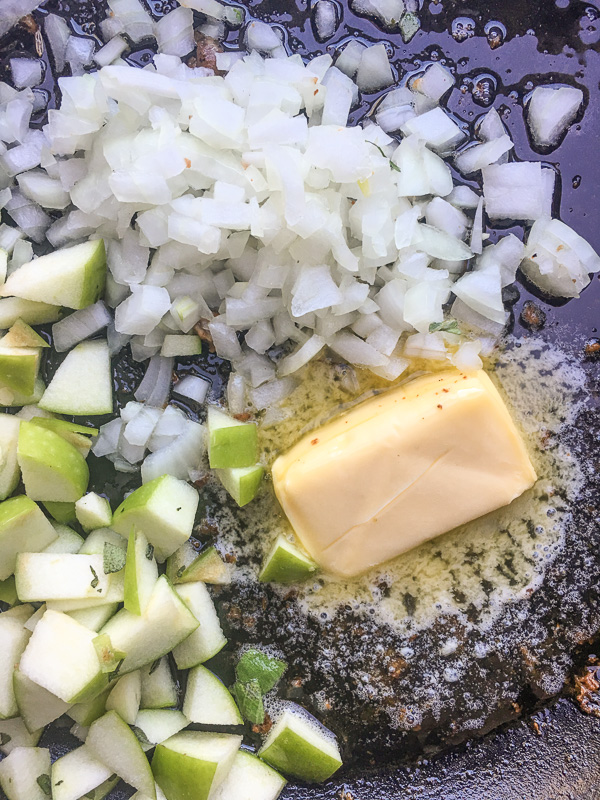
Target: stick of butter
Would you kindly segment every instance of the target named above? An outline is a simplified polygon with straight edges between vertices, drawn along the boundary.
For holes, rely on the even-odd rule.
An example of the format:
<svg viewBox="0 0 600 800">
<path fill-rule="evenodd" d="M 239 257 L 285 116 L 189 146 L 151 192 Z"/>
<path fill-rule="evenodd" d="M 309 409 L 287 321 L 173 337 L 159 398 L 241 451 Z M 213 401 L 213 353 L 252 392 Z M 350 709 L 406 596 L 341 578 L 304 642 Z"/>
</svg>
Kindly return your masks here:
<svg viewBox="0 0 600 800">
<path fill-rule="evenodd" d="M 363 402 L 327 424 L 306 435 L 273 463 L 272 473 L 276 496 L 306 550 L 324 569 L 342 576 L 353 576 L 394 557 L 442 533 L 510 503 L 537 481 L 526 447 L 496 387 L 483 371 L 468 375 L 452 370 L 422 376 Z"/>
</svg>

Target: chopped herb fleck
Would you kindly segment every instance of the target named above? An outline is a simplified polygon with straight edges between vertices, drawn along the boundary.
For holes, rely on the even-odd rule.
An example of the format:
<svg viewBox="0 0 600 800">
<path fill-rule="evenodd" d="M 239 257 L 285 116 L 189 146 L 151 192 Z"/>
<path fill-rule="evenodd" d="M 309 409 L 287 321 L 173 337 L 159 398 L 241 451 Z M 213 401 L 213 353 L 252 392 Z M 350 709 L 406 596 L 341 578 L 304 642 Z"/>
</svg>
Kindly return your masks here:
<svg viewBox="0 0 600 800">
<path fill-rule="evenodd" d="M 429 332 L 431 333 L 439 331 L 441 332 L 445 332 L 457 335 L 461 335 L 461 331 L 456 320 L 452 319 L 447 319 L 442 322 L 438 323 L 431 323 L 429 327 Z"/>
<path fill-rule="evenodd" d="M 381 155 L 385 158 L 387 158 L 386 154 L 380 146 L 373 142 L 367 140 L 367 143 L 371 144 L 378 149 Z M 393 171 L 401 172 L 400 168 L 390 159 L 388 159 L 390 167 Z"/>
<path fill-rule="evenodd" d="M 153 744 L 152 741 L 151 743 L 142 729 L 134 725 L 131 729 L 137 738 L 140 744 L 148 746 Z"/>
<path fill-rule="evenodd" d="M 150 544 L 148 544 L 146 550 L 146 557 L 148 560 L 152 560 L 154 553 L 154 546 Z"/>
<path fill-rule="evenodd" d="M 158 658 L 152 665 L 149 671 L 149 675 L 152 675 L 156 670 L 159 666 L 162 658 Z"/>
<path fill-rule="evenodd" d="M 51 789 L 51 785 L 50 776 L 47 774 L 43 774 L 37 777 L 37 782 L 42 792 L 50 798 L 52 792 Z"/>
<path fill-rule="evenodd" d="M 256 678 L 245 683 L 237 681 L 234 687 L 234 693 L 240 712 L 245 720 L 254 724 L 261 724 L 264 722 L 265 714 L 260 683 Z"/>
<path fill-rule="evenodd" d="M 95 589 L 98 586 L 99 582 L 99 578 L 96 572 L 92 566 L 90 564 L 90 569 L 94 578 L 92 580 L 90 586 Z"/>
<path fill-rule="evenodd" d="M 266 653 L 257 649 L 248 649 L 241 657 L 236 668 L 236 676 L 239 682 L 245 684 L 254 680 L 258 681 L 262 694 L 264 694 L 272 689 L 278 682 L 284 673 L 287 667 L 285 662 Z"/>
<path fill-rule="evenodd" d="M 125 551 L 120 547 L 109 542 L 104 542 L 103 559 L 103 569 L 105 574 L 109 574 L 119 572 L 125 567 L 126 555 Z"/>
</svg>

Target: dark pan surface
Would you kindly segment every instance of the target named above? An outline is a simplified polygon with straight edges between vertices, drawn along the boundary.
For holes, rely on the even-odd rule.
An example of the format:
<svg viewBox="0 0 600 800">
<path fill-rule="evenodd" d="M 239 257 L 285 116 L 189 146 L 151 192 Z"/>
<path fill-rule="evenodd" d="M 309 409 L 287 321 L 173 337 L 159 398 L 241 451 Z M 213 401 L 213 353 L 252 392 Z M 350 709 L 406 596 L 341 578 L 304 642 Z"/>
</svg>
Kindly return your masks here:
<svg viewBox="0 0 600 800">
<path fill-rule="evenodd" d="M 574 425 L 572 446 L 584 452 L 589 469 L 584 496 L 577 504 L 564 550 L 548 571 L 543 586 L 531 597 L 508 607 L 488 637 L 499 644 L 484 661 L 474 659 L 468 636 L 462 643 L 461 657 L 467 666 L 460 683 L 448 692 L 441 716 L 401 732 L 390 732 L 382 709 L 361 699 L 356 690 L 359 675 L 365 672 L 387 683 L 394 704 L 409 703 L 424 674 L 421 668 L 447 635 L 447 620 L 421 634 L 413 644 L 417 658 L 393 680 L 388 677 L 403 644 L 381 626 L 367 625 L 363 635 L 390 644 L 384 661 L 374 653 L 353 658 L 356 625 L 366 626 L 350 612 L 319 626 L 314 622 L 298 625 L 293 597 L 284 599 L 265 588 L 246 589 L 243 598 L 224 592 L 219 599 L 222 619 L 232 636 L 253 641 L 276 640 L 293 665 L 288 676 L 303 678 L 302 703 L 313 704 L 312 689 L 326 687 L 333 708 L 324 721 L 339 733 L 353 767 L 345 780 L 324 788 L 287 787 L 284 798 L 339 798 L 343 800 L 383 800 L 388 797 L 447 798 L 599 798 L 600 772 L 597 762 L 600 722 L 582 714 L 567 699 L 541 713 L 535 710 L 551 701 L 561 684 L 585 659 L 600 625 L 598 521 L 599 363 L 584 353 L 586 341 L 598 334 L 600 283 L 596 278 L 581 300 L 554 306 L 530 295 L 524 286 L 514 307 L 514 334 L 531 335 L 520 317 L 524 302 L 533 298 L 546 314 L 546 326 L 536 335 L 555 342 L 580 361 L 588 379 L 589 406 Z M 491 105 L 506 107 L 505 118 L 521 159 L 540 156 L 530 150 L 522 119 L 522 102 L 529 78 L 550 73 L 553 81 L 577 84 L 587 90 L 587 105 L 582 124 L 573 129 L 559 148 L 546 157 L 562 173 L 560 216 L 600 250 L 597 210 L 600 57 L 600 11 L 591 3 L 544 0 L 537 2 L 427 3 L 422 12 L 423 29 L 410 44 L 351 13 L 344 2 L 343 22 L 326 46 L 315 39 L 305 2 L 245 2 L 250 15 L 276 22 L 286 30 L 290 47 L 305 56 L 331 50 L 353 36 L 386 41 L 400 73 L 417 69 L 422 63 L 445 57 L 466 90 L 452 93 L 451 109 L 470 124 Z M 422 760 L 469 737 L 468 710 L 463 702 L 461 686 L 473 687 L 487 720 L 483 732 L 521 717 L 507 729 L 428 761 Z M 72 17 L 78 30 L 92 35 L 101 3 L 51 2 L 44 7 Z M 117 364 L 122 402 L 141 377 L 141 368 L 124 357 Z M 220 516 L 208 492 L 201 522 L 208 538 Z M 31 37 L 23 34 L 5 43 L 2 54 L 31 48 Z M 70 738 L 65 730 L 47 732 L 45 742 L 58 751 Z M 214 378 L 214 392 L 218 392 L 219 364 L 212 362 L 199 367 Z M 517 646 L 503 647 L 506 630 L 518 633 Z M 294 699 L 300 691 L 288 681 L 283 692 Z M 131 61 L 143 64 L 151 51 L 142 49 Z M 396 769 L 371 764 L 399 760 L 404 764 Z M 107 479 L 99 463 L 95 471 L 99 485 Z M 329 665 L 322 656 L 325 651 L 335 654 Z M 535 711 L 539 734 L 528 716 Z M 50 69 L 45 86 L 54 91 Z M 366 106 L 353 113 L 357 121 L 365 112 Z M 181 372 L 191 368 L 188 362 L 180 364 Z M 149 4 L 159 14 L 161 3 Z"/>
</svg>

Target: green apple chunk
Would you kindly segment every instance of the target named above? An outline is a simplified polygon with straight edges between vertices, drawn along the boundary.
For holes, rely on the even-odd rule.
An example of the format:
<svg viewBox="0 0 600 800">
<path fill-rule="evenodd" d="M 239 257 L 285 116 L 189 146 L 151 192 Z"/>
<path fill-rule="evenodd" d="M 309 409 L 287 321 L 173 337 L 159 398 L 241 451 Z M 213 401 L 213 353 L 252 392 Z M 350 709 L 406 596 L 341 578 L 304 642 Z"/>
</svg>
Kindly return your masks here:
<svg viewBox="0 0 600 800">
<path fill-rule="evenodd" d="M 66 612 L 71 617 L 81 624 L 93 631 L 99 631 L 117 611 L 119 603 L 113 602 L 98 606 L 87 608 L 81 608 Z"/>
<path fill-rule="evenodd" d="M 108 779 L 95 789 L 90 792 L 85 796 L 85 800 L 104 800 L 112 791 L 116 787 L 120 780 L 120 779 L 114 772 Z M 157 797 L 157 800 L 161 800 L 162 799 Z M 164 797 L 162 800 L 166 800 Z"/>
<path fill-rule="evenodd" d="M 0 617 L 0 718 L 8 718 L 17 716 L 19 712 L 13 686 L 13 676 L 14 666 L 18 663 L 31 635 L 30 631 L 23 627 L 23 623 L 13 618 L 6 618 L 3 613 Z"/>
<path fill-rule="evenodd" d="M 16 747 L 0 764 L 0 784 L 8 800 L 47 800 L 50 795 L 50 751 L 44 748 L 26 747 Z"/>
<path fill-rule="evenodd" d="M 170 651 L 191 634 L 199 625 L 198 621 L 184 602 L 180 599 L 171 586 L 165 576 L 161 576 L 156 583 L 144 615 L 138 616 L 122 608 L 104 627 L 100 632 L 108 634 L 114 647 L 127 655 L 120 668 L 121 675 L 152 663 Z"/>
<path fill-rule="evenodd" d="M 207 420 L 209 436 L 208 448 L 210 468 L 233 468 L 250 467 L 256 463 L 258 454 L 257 435 L 257 426 L 253 423 L 246 423 L 236 420 L 214 406 L 209 406 Z"/>
<path fill-rule="evenodd" d="M 242 740 L 242 736 L 199 732 L 180 732 L 157 746 L 152 761 L 152 768 L 156 781 L 170 800 L 207 800 L 209 796 L 224 780 L 233 762 Z"/>
<path fill-rule="evenodd" d="M 244 506 L 253 500 L 257 493 L 261 483 L 265 471 L 261 465 L 256 464 L 250 467 L 240 468 L 220 469 L 216 470 L 217 476 L 226 490 L 234 500 L 240 507 Z"/>
<path fill-rule="evenodd" d="M 181 546 L 167 561 L 167 574 L 172 583 L 177 584 L 200 581 L 212 584 L 229 584 L 231 580 L 231 566 L 225 563 L 214 546 L 210 546 L 199 552 L 189 540 Z"/>
<path fill-rule="evenodd" d="M 286 784 L 286 780 L 277 772 L 254 755 L 244 750 L 240 750 L 236 755 L 231 768 L 223 782 L 211 796 L 211 800 L 277 800 Z"/>
<path fill-rule="evenodd" d="M 219 678 L 204 667 L 199 665 L 189 671 L 183 708 L 183 713 L 191 722 L 209 725 L 224 726 L 244 724 L 242 718 L 231 694 Z"/>
<path fill-rule="evenodd" d="M 20 421 L 15 416 L 7 414 L 0 414 L 0 500 L 7 498 L 15 489 L 18 484 L 20 476 L 20 470 L 17 459 L 17 450 Z"/>
<path fill-rule="evenodd" d="M 104 715 L 106 711 L 106 702 L 110 690 L 107 686 L 100 694 L 93 698 L 84 702 L 77 703 L 70 707 L 66 713 L 75 722 L 83 728 L 88 728 L 95 720 Z"/>
<path fill-rule="evenodd" d="M 113 529 L 125 536 L 129 535 L 132 527 L 142 531 L 154 549 L 155 558 L 160 563 L 164 562 L 178 547 L 190 537 L 199 500 L 198 492 L 186 482 L 165 474 L 145 484 L 130 494 L 116 510 L 113 517 Z"/>
<path fill-rule="evenodd" d="M 156 745 L 165 741 L 189 725 L 189 721 L 181 711 L 173 709 L 147 709 L 139 712 L 134 724 L 134 727 L 141 731 L 140 739 L 148 743 L 142 743 L 143 749 L 147 750 Z"/>
<path fill-rule="evenodd" d="M 126 609 L 134 614 L 141 615 L 145 610 L 149 602 L 154 588 L 158 579 L 158 568 L 153 555 L 154 549 L 143 534 L 132 530 L 129 539 L 125 566 L 124 603 Z"/>
<path fill-rule="evenodd" d="M 316 572 L 318 568 L 315 562 L 307 556 L 297 547 L 286 539 L 284 535 L 279 535 L 265 559 L 259 577 L 259 582 L 273 582 L 287 584 L 302 582 Z"/>
<path fill-rule="evenodd" d="M 40 348 L 14 347 L 0 346 L 0 383 L 20 394 L 29 395 L 34 391 L 40 363 Z"/>
<path fill-rule="evenodd" d="M 53 431 L 58 434 L 77 449 L 81 453 L 84 458 L 88 455 L 91 448 L 91 437 L 97 434 L 98 430 L 95 428 L 90 428 L 64 420 L 51 417 L 36 416 L 31 419 L 32 424 L 35 424 Z"/>
<path fill-rule="evenodd" d="M 141 681 L 141 709 L 159 710 L 178 705 L 178 690 L 169 665 L 168 657 L 162 657 L 153 663 L 142 667 L 140 671 Z"/>
<path fill-rule="evenodd" d="M 0 297 L 15 297 L 62 306 L 76 310 L 84 308 L 98 300 L 102 293 L 106 277 L 106 254 L 103 240 L 99 239 L 55 251 L 26 263 L 10 275 L 5 283 L 0 289 Z"/>
<path fill-rule="evenodd" d="M 38 325 L 55 322 L 61 317 L 61 307 L 42 302 L 27 300 L 17 297 L 4 297 L 0 299 L 0 329 L 7 329 L 14 325 L 19 319 L 24 322 L 30 325 Z"/>
<path fill-rule="evenodd" d="M 135 671 L 121 677 L 109 694 L 106 703 L 106 711 L 113 710 L 117 712 L 122 719 L 130 725 L 134 725 L 139 711 L 141 699 L 141 676 L 139 671 Z"/>
<path fill-rule="evenodd" d="M 67 525 L 76 522 L 75 506 L 75 502 L 49 502 L 47 501 L 42 503 L 52 518 L 58 522 Z"/>
<path fill-rule="evenodd" d="M 34 613 L 35 609 L 32 604 L 19 604 L 2 613 L 2 619 L 13 619 L 24 625 L 29 621 Z"/>
<path fill-rule="evenodd" d="M 86 491 L 89 480 L 89 470 L 85 460 L 74 446 L 52 431 L 42 428 L 30 422 L 21 422 L 18 444 L 18 459 L 27 495 L 33 500 L 56 502 L 76 502 Z"/>
<path fill-rule="evenodd" d="M 43 728 L 63 715 L 70 707 L 69 703 L 62 700 L 24 675 L 19 669 L 15 669 L 13 677 L 13 685 L 19 712 L 28 730 L 32 733 Z"/>
<path fill-rule="evenodd" d="M 15 717 L 10 719 L 0 720 L 0 752 L 7 756 L 13 750 L 18 747 L 35 747 L 40 740 L 43 730 L 38 730 L 30 733 L 21 717 Z"/>
<path fill-rule="evenodd" d="M 204 662 L 216 655 L 226 644 L 227 640 L 223 633 L 213 601 L 205 585 L 200 582 L 178 585 L 175 590 L 180 597 L 200 624 L 192 634 L 184 641 L 173 649 L 173 655 L 179 669 L 187 669 Z"/>
<path fill-rule="evenodd" d="M 13 348 L 17 348 L 21 347 L 28 348 L 46 348 L 51 346 L 26 322 L 19 318 L 11 326 L 5 335 L 0 340 L 0 347 Z"/>
<path fill-rule="evenodd" d="M 0 407 L 23 407 L 29 405 L 37 404 L 40 400 L 45 390 L 45 384 L 39 376 L 36 379 L 33 392 L 28 394 L 20 393 L 0 382 Z"/>
<path fill-rule="evenodd" d="M 39 403 L 40 408 L 49 411 L 77 416 L 101 415 L 113 413 L 113 391 L 112 374 L 109 349 L 106 341 L 93 340 L 83 342 L 70 351 L 58 368 Z"/>
<path fill-rule="evenodd" d="M 57 539 L 56 532 L 39 507 L 25 495 L 19 495 L 8 499 L 0 503 L 0 580 L 6 580 L 14 571 L 18 552 L 22 551 L 29 552 L 35 552 L 43 549 Z"/>
<path fill-rule="evenodd" d="M 78 553 L 84 541 L 83 537 L 66 525 L 53 521 L 52 525 L 57 534 L 58 538 L 42 551 L 46 553 L 65 554 L 74 554 Z"/>
<path fill-rule="evenodd" d="M 106 685 L 107 679 L 102 670 L 94 644 L 96 633 L 83 626 L 65 614 L 48 609 L 37 625 L 21 658 L 19 668 L 22 674 L 68 703 L 82 702 L 98 694 Z"/>
<path fill-rule="evenodd" d="M 0 582 L 0 602 L 5 603 L 10 606 L 13 606 L 18 600 L 14 575 L 13 575 Z"/>
<path fill-rule="evenodd" d="M 154 780 L 150 766 L 137 738 L 130 728 L 119 716 L 115 711 L 110 711 L 91 724 L 86 741 L 86 745 L 94 756 L 130 785 L 152 798 L 156 797 Z"/>
<path fill-rule="evenodd" d="M 22 553 L 17 556 L 15 571 L 17 594 L 22 602 L 74 599 L 78 600 L 106 598 L 109 586 L 108 576 L 103 572 L 103 557 L 98 555 L 39 553 Z"/>
<path fill-rule="evenodd" d="M 266 762 L 283 773 L 310 782 L 324 782 L 343 765 L 335 737 L 314 718 L 296 704 L 289 703 L 287 708 L 271 730 L 258 754 Z"/>
<path fill-rule="evenodd" d="M 53 800 L 79 800 L 79 798 L 87 798 L 91 792 L 110 778 L 113 771 L 94 757 L 87 746 L 83 745 L 55 761 L 51 773 L 52 795 Z"/>
<path fill-rule="evenodd" d="M 91 492 L 78 499 L 75 505 L 75 511 L 77 519 L 84 530 L 89 531 L 99 528 L 110 527 L 112 520 L 112 513 L 108 499 L 99 495 L 95 492 Z"/>
<path fill-rule="evenodd" d="M 202 351 L 202 342 L 198 335 L 167 334 L 164 339 L 161 349 L 161 355 L 164 357 L 186 357 L 200 355 Z"/>
</svg>

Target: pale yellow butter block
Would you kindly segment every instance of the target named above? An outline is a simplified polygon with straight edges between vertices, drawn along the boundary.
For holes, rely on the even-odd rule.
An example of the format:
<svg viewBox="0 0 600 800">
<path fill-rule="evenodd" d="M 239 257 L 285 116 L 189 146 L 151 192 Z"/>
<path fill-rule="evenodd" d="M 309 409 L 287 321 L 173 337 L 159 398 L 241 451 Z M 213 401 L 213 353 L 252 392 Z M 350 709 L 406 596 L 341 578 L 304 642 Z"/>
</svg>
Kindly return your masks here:
<svg viewBox="0 0 600 800">
<path fill-rule="evenodd" d="M 286 453 L 277 458 L 272 469 L 275 492 L 298 537 L 310 555 L 327 571 L 350 577 L 413 548 L 427 540 L 510 503 L 535 483 L 536 475 L 524 443 L 496 387 L 483 370 L 469 375 L 450 370 L 420 377 L 367 400 L 322 427 L 307 434 Z"/>
</svg>

